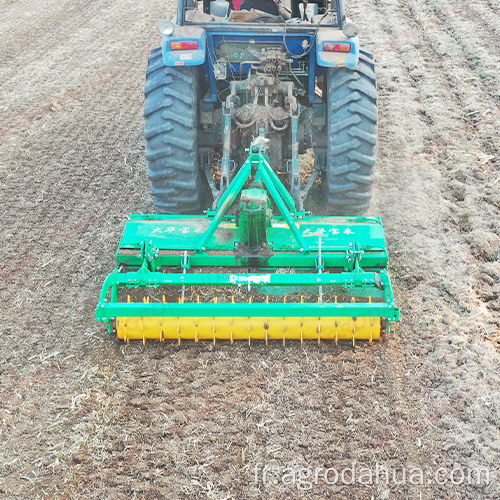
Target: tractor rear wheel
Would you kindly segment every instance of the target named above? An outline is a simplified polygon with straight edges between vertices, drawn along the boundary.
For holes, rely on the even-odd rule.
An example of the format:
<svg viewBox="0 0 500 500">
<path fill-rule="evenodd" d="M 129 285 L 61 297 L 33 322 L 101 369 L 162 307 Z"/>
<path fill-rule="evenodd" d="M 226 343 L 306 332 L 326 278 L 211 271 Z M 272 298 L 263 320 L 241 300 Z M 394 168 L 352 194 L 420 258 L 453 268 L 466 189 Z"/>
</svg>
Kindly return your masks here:
<svg viewBox="0 0 500 500">
<path fill-rule="evenodd" d="M 360 51 L 359 63 L 355 69 L 343 68 L 339 69 L 331 68 L 327 72 L 328 145 L 327 150 L 326 194 L 329 213 L 333 215 L 362 215 L 369 208 L 375 179 L 375 166 L 377 146 L 377 93 L 373 59 L 370 53 Z"/>
<path fill-rule="evenodd" d="M 144 117 L 145 115 L 145 124 L 146 155 L 152 194 L 155 206 L 160 213 L 181 214 L 199 212 L 203 191 L 198 162 L 198 146 L 197 142 L 198 118 L 199 67 L 165 67 L 161 47 L 151 50 L 146 76 Z"/>
</svg>

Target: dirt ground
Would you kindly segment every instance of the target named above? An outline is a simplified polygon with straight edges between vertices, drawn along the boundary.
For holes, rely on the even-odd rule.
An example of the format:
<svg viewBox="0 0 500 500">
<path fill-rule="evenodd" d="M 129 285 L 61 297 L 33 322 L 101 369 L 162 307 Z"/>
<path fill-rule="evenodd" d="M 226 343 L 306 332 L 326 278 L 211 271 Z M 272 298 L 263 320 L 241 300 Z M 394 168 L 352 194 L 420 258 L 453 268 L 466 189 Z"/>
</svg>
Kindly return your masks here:
<svg viewBox="0 0 500 500">
<path fill-rule="evenodd" d="M 153 211 L 147 180 L 142 119 L 144 75 L 149 48 L 157 45 L 156 22 L 173 14 L 173 2 L 134 0 L 0 0 L 0 198 L 1 202 L 0 297 L 0 497 L 7 499 L 154 499 L 341 498 L 352 499 L 500 499 L 500 261 L 500 55 L 500 5 L 493 0 L 361 0 L 348 2 L 349 15 L 360 27 L 362 43 L 377 55 L 380 101 L 380 142 L 377 185 L 371 214 L 383 216 L 391 258 L 390 270 L 403 318 L 382 341 L 371 346 L 317 344 L 230 345 L 184 344 L 180 350 L 170 343 L 124 344 L 113 339 L 93 317 L 103 279 L 114 267 L 114 254 L 128 214 Z M 398 474 L 395 480 L 348 484 L 287 484 L 277 472 L 264 477 L 263 468 L 344 468 L 375 470 L 378 465 Z M 490 480 L 467 484 L 459 473 L 480 467 L 490 470 Z M 425 480 L 401 481 L 402 472 L 421 468 Z M 441 481 L 432 480 L 442 466 Z"/>
</svg>

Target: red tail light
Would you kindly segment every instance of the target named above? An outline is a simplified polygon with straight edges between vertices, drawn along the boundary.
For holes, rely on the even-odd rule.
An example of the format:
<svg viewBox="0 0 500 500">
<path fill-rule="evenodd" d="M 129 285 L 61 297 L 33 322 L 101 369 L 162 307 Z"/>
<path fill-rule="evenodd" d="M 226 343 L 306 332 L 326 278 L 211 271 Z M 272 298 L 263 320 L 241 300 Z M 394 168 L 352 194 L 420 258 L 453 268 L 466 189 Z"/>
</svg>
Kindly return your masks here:
<svg viewBox="0 0 500 500">
<path fill-rule="evenodd" d="M 323 45 L 323 51 L 334 52 L 350 52 L 351 50 L 351 44 L 349 43 L 341 43 L 329 42 L 325 42 Z"/>
<path fill-rule="evenodd" d="M 192 40 L 194 41 L 174 41 L 170 42 L 170 46 L 171 50 L 194 50 L 199 48 L 198 41 L 196 40 Z"/>
</svg>

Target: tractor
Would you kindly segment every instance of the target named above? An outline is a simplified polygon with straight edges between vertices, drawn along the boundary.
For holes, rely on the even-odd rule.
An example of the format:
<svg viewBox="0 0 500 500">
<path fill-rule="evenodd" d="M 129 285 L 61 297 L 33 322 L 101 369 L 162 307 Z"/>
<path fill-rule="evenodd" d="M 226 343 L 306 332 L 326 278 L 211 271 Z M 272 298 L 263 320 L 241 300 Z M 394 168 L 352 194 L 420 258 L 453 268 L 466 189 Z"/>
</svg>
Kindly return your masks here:
<svg viewBox="0 0 500 500">
<path fill-rule="evenodd" d="M 373 57 L 359 47 L 358 28 L 346 18 L 342 0 L 323 0 L 313 3 L 284 0 L 279 5 L 273 0 L 245 0 L 236 7 L 235 2 L 179 0 L 176 22 L 163 21 L 157 26 L 162 36 L 161 46 L 152 50 L 146 75 L 145 98 L 145 131 L 147 160 L 154 204 L 160 213 L 175 214 L 196 213 L 205 208 L 208 187 L 215 206 L 243 162 L 253 138 L 262 137 L 267 141 L 270 163 L 277 172 L 288 174 L 288 185 L 299 211 L 314 182 L 321 178 L 322 196 L 320 203 L 330 215 L 362 215 L 369 207 L 374 183 L 377 142 L 377 92 Z M 305 185 L 301 186 L 300 155 L 312 149 L 315 170 Z"/>
<path fill-rule="evenodd" d="M 161 46 L 151 50 L 145 85 L 145 124 L 146 158 L 154 203 L 159 214 L 131 214 L 117 252 L 117 268 L 106 278 L 96 311 L 97 320 L 107 323 L 109 331 L 125 341 L 140 339 L 212 341 L 295 340 L 375 340 L 399 317 L 387 268 L 388 256 L 381 218 L 363 216 L 369 207 L 374 183 L 377 140 L 377 96 L 373 57 L 359 48 L 358 28 L 346 18 L 341 0 L 321 0 L 317 3 L 267 0 L 179 0 L 176 19 L 160 21 Z M 320 217 L 303 208 L 309 192 L 322 197 L 313 201 Z M 314 159 L 306 181 L 303 167 L 305 156 Z"/>
</svg>

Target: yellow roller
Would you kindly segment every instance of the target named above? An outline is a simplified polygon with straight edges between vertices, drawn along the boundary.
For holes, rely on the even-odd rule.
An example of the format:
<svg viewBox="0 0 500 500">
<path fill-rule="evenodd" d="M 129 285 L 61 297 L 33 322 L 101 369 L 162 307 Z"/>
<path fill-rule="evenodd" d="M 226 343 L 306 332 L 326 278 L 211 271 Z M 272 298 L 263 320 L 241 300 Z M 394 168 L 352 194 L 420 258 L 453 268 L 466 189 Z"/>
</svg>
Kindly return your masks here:
<svg viewBox="0 0 500 500">
<path fill-rule="evenodd" d="M 209 340 L 213 341 L 220 340 L 250 340 L 302 340 L 306 339 L 325 340 L 366 340 L 370 341 L 379 339 L 381 331 L 381 318 L 360 317 L 356 318 L 344 317 L 333 318 L 301 317 L 185 317 L 178 318 L 163 317 L 116 317 L 116 330 L 118 338 L 126 341 L 156 339 L 162 341 L 166 339 L 179 340 Z"/>
</svg>

